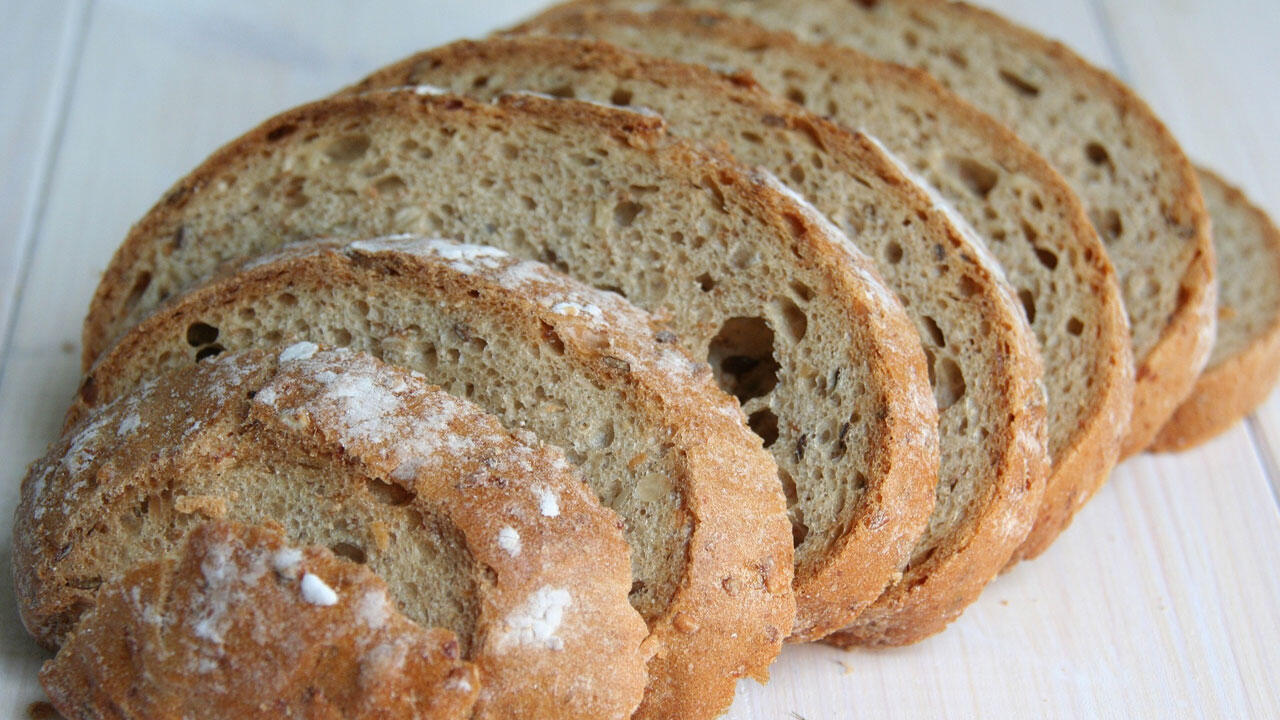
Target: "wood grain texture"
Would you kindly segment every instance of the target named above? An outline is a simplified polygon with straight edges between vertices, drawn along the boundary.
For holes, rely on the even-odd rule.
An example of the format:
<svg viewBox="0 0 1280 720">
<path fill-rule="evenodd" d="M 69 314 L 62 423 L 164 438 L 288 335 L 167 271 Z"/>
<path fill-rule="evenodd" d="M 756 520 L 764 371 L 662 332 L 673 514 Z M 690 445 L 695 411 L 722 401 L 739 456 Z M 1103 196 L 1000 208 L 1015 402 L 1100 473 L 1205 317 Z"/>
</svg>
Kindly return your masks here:
<svg viewBox="0 0 1280 720">
<path fill-rule="evenodd" d="M 222 142 L 278 110 L 336 89 L 380 65 L 420 48 L 510 24 L 538 7 L 536 0 L 384 1 L 352 6 L 342 0 L 299 2 L 100 0 L 90 8 L 68 2 L 0 0 L 0 46 L 8 71 L 0 79 L 0 132 L 5 162 L 0 169 L 0 318 L 22 294 L 0 370 L 0 563 L 9 565 L 11 513 L 25 465 L 54 437 L 76 381 L 80 320 L 99 273 L 128 227 L 169 184 Z M 848 653 L 820 646 L 787 647 L 767 688 L 744 681 L 730 718 L 954 717 L 1280 717 L 1280 576 L 1275 572 L 1274 548 L 1280 547 L 1280 512 L 1272 486 L 1280 445 L 1280 398 L 1273 398 L 1251 422 L 1196 450 L 1169 457 L 1142 456 L 1125 463 L 1051 550 L 1005 575 L 949 631 L 920 645 L 889 651 Z M 1085 57 L 1121 72 L 1167 121 L 1192 156 L 1239 182 L 1264 206 L 1280 211 L 1280 147 L 1273 139 L 1280 95 L 1273 68 L 1280 67 L 1280 6 L 1248 0 L 1069 0 L 1001 0 L 987 4 L 1076 47 Z M 24 718 L 28 704 L 42 697 L 34 675 L 44 655 L 21 631 L 8 580 L 0 581 L 0 718 Z M 76 17 L 84 24 L 83 49 L 77 49 Z"/>
</svg>

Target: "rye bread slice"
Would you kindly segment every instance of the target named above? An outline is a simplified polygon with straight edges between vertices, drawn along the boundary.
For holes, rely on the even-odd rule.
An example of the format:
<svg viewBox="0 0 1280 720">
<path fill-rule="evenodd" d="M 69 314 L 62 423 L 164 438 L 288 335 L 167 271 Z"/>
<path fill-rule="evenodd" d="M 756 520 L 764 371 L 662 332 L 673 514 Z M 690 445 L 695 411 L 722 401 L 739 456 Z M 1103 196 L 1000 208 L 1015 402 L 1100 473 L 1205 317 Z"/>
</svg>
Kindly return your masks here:
<svg viewBox="0 0 1280 720">
<path fill-rule="evenodd" d="M 1036 525 L 1010 562 L 1036 556 L 1050 544 L 1106 479 L 1117 459 L 1132 409 L 1133 367 L 1123 300 L 1110 262 L 1077 197 L 1047 162 L 997 121 L 955 96 L 922 71 L 882 62 L 851 49 L 800 42 L 791 34 L 765 30 L 751 21 L 710 12 L 665 8 L 644 14 L 605 10 L 568 10 L 550 14 L 522 27 L 527 32 L 554 32 L 596 38 L 642 51 L 707 65 L 759 84 L 839 123 L 871 133 L 940 192 L 978 232 L 1016 290 L 1041 347 L 1048 397 L 1050 472 Z"/>
<path fill-rule="evenodd" d="M 780 189 L 767 173 L 746 171 L 726 157 L 667 135 L 660 117 L 578 102 L 517 95 L 486 104 L 423 89 L 331 99 L 278 116 L 221 151 L 172 191 L 171 198 L 139 224 L 109 269 L 88 325 L 91 337 L 124 323 L 129 289 L 146 284 L 136 303 L 154 305 L 162 290 L 173 291 L 227 257 L 257 253 L 286 241 L 331 233 L 372 235 L 415 230 L 500 246 L 526 257 L 541 257 L 593 285 L 618 289 L 638 305 L 664 315 L 695 358 L 710 358 L 717 378 L 741 399 L 756 428 L 778 439 L 771 449 L 803 501 L 815 583 L 857 573 L 872 546 L 899 555 L 914 542 L 931 508 L 937 468 L 937 419 L 916 330 L 868 261 L 810 207 Z"/>
<path fill-rule="evenodd" d="M 413 238 L 388 238 L 350 243 L 305 241 L 248 261 L 165 305 L 101 357 L 90 378 L 99 402 L 108 401 L 160 369 L 193 364 L 212 353 L 303 341 L 339 343 L 424 374 L 429 380 L 488 409 L 510 427 L 520 427 L 561 448 L 581 468 L 597 496 L 621 515 L 632 550 L 631 602 L 649 623 L 654 650 L 644 708 L 697 718 L 728 706 L 738 675 L 763 674 L 793 623 L 791 534 L 773 460 L 747 427 L 735 401 L 717 388 L 707 365 L 693 362 L 651 318 L 614 294 L 592 289 L 533 261 L 520 261 L 495 248 Z"/>
<path fill-rule="evenodd" d="M 1212 222 L 1214 250 L 1218 264 L 1218 296 L 1217 335 L 1212 354 L 1190 397 L 1183 402 L 1148 449 L 1158 452 L 1185 450 L 1207 441 L 1243 419 L 1267 398 L 1280 375 L 1280 266 L 1280 231 L 1265 211 L 1250 201 L 1242 191 L 1209 170 L 1198 169 L 1201 186 Z"/>
<path fill-rule="evenodd" d="M 1214 264 L 1209 222 L 1194 169 L 1171 134 L 1142 99 L 1112 75 L 1094 66 L 1068 48 L 989 11 L 949 0 L 802 0 L 662 0 L 658 3 L 720 10 L 752 19 L 769 28 L 793 31 L 803 39 L 853 47 L 878 58 L 926 70 L 949 89 L 1006 125 L 1057 168 L 1082 200 L 1116 270 L 1129 319 L 1136 374 L 1133 414 L 1119 455 L 1124 458 L 1144 449 L 1191 390 L 1212 349 L 1215 323 Z M 648 0 L 586 0 L 590 5 L 653 6 Z"/>
<path fill-rule="evenodd" d="M 782 178 L 838 224 L 862 251 L 873 258 L 914 321 L 929 360 L 940 415 L 941 467 L 936 483 L 938 501 L 924 537 L 907 557 L 891 558 L 877 552 L 860 575 L 843 578 L 843 583 L 799 594 L 795 641 L 815 640 L 849 625 L 882 593 L 895 573 L 913 592 L 892 611 L 901 618 L 898 642 L 939 631 L 957 612 L 955 596 L 974 598 L 1007 560 L 1034 518 L 1047 462 L 1044 441 L 1044 402 L 1038 353 L 1020 306 L 981 246 L 971 240 L 867 138 L 852 134 L 746 83 L 730 81 L 704 68 L 633 53 L 600 43 L 554 38 L 528 37 L 457 43 L 408 58 L 368 77 L 356 89 L 428 84 L 485 97 L 520 88 L 599 102 L 621 101 L 658 112 L 675 135 L 726 148 L 742 162 L 763 167 Z M 784 453 L 804 453 L 804 446 L 783 449 Z M 804 516 L 796 508 L 792 513 L 801 528 Z"/>
<path fill-rule="evenodd" d="M 423 627 L 444 627 L 457 634 L 460 654 L 477 666 L 481 680 L 474 716 L 498 718 L 562 716 L 627 718 L 640 699 L 645 680 L 644 623 L 626 600 L 631 581 L 626 544 L 615 514 L 602 507 L 561 452 L 506 430 L 493 416 L 410 373 L 356 352 L 298 343 L 284 350 L 229 354 L 158 376 L 85 417 L 32 466 L 23 484 L 14 535 L 15 580 L 22 621 L 42 644 L 61 645 L 83 614 L 94 606 L 98 587 L 130 572 L 139 564 L 176 557 L 185 534 L 210 517 L 252 526 L 276 522 L 294 543 L 323 545 L 368 567 L 386 583 L 398 610 Z M 214 607 L 194 631 L 213 641 L 214 662 L 238 662 L 233 647 L 219 646 L 234 619 Z M 542 513 L 545 493 L 555 497 L 559 515 Z M 324 598 L 323 588 L 298 586 L 299 591 Z M 288 576 L 291 561 L 272 565 Z"/>
<path fill-rule="evenodd" d="M 460 658 L 456 634 L 441 628 L 421 628 L 388 602 L 386 585 L 364 566 L 347 561 L 324 547 L 292 548 L 278 531 L 213 520 L 188 532 L 176 556 L 144 563 L 99 589 L 94 606 L 81 619 L 55 657 L 44 665 L 39 677 L 55 708 L 65 717 L 198 717 L 214 720 L 274 719 L 281 717 L 339 717 L 354 720 L 376 720 L 389 717 L 454 720 L 470 718 L 480 682 L 476 666 Z M 282 575 L 268 569 L 276 557 L 298 561 Z"/>
</svg>

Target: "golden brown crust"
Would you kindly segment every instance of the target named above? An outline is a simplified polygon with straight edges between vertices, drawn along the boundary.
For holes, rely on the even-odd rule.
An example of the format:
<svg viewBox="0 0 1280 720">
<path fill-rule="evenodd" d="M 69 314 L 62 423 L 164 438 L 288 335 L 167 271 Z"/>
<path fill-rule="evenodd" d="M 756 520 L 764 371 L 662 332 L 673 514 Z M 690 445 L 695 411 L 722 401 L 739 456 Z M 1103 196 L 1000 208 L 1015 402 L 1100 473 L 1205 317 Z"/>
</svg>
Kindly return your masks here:
<svg viewBox="0 0 1280 720">
<path fill-rule="evenodd" d="M 96 410 L 36 461 L 24 483 L 15 529 L 15 578 L 23 622 L 39 642 L 56 647 L 94 603 L 96 585 L 128 572 L 136 562 L 171 556 L 182 536 L 212 506 L 224 508 L 227 520 L 249 524 L 279 520 L 301 536 L 323 533 L 333 514 L 364 534 L 377 533 L 370 515 L 390 520 L 401 506 L 437 521 L 420 526 L 429 535 L 459 537 L 470 564 L 457 569 L 473 586 L 467 656 L 478 667 L 483 685 L 477 699 L 476 718 L 564 715 L 627 717 L 639 701 L 645 679 L 644 624 L 626 600 L 631 581 L 626 547 L 615 515 L 600 506 L 558 451 L 518 439 L 490 416 L 409 374 L 361 354 L 301 343 L 281 352 L 250 351 L 175 370 Z M 324 468 L 330 510 L 315 518 L 305 486 L 298 489 L 284 516 L 268 515 L 250 485 L 237 497 L 224 490 L 229 471 L 244 464 L 270 462 L 275 481 L 283 484 L 290 468 Z M 222 501 L 181 503 L 190 481 L 209 482 Z M 372 543 L 366 552 L 371 569 L 394 572 L 397 559 Z M 560 513 L 553 518 L 540 513 L 540 487 L 556 493 Z M 521 551 L 514 554 L 502 546 L 502 527 L 517 532 Z M 379 483 L 398 487 L 403 498 L 390 503 L 372 488 Z M 427 612 L 401 596 L 396 600 L 410 616 Z"/>
<path fill-rule="evenodd" d="M 461 307 L 474 316 L 492 316 L 530 344 L 540 344 L 550 332 L 560 341 L 568 372 L 589 376 L 599 387 L 616 388 L 625 401 L 637 407 L 681 459 L 681 475 L 671 480 L 683 486 L 684 513 L 691 517 L 688 555 L 679 590 L 662 612 L 650 620 L 650 646 L 658 651 L 650 662 L 646 706 L 671 704 L 690 716 L 715 714 L 731 702 L 735 677 L 746 674 L 763 678 L 792 622 L 790 529 L 772 461 L 746 427 L 738 405 L 715 386 L 705 365 L 692 363 L 672 341 L 654 343 L 657 328 L 650 317 L 615 295 L 598 291 L 532 262 L 524 262 L 495 251 L 467 261 L 455 243 L 391 238 L 353 243 L 310 241 L 289 246 L 274 255 L 238 263 L 204 286 L 192 290 L 151 316 L 100 357 L 89 378 L 97 378 L 95 403 L 109 402 L 151 370 L 144 362 L 169 348 L 178 363 L 189 363 L 194 349 L 185 346 L 185 328 L 197 321 L 221 325 L 220 320 L 285 290 L 298 297 L 326 293 L 329 287 L 366 288 L 385 286 L 428 307 Z M 561 314 L 553 308 L 565 298 L 598 310 L 599 316 Z M 308 339 L 305 333 L 283 328 L 285 342 Z M 73 419 L 88 410 L 83 397 L 73 409 Z M 223 342 L 229 351 L 244 349 L 229 337 Z M 386 326 L 381 330 L 392 337 L 406 329 Z"/>
<path fill-rule="evenodd" d="M 1253 411 L 1266 399 L 1280 375 L 1280 311 L 1272 317 L 1265 330 L 1258 335 L 1239 353 L 1208 366 L 1198 379 L 1192 393 L 1179 407 L 1148 448 L 1151 452 L 1176 452 L 1194 447 L 1225 431 Z M 1273 255 L 1280 256 L 1280 232 L 1265 211 L 1253 204 L 1241 190 L 1210 171 L 1200 168 L 1199 172 L 1205 182 L 1216 184 L 1230 205 L 1241 213 L 1247 213 L 1263 236 L 1263 241 Z M 1235 278 L 1221 277 L 1222 282 L 1240 281 Z"/>
<path fill-rule="evenodd" d="M 1045 550 L 1107 478 L 1118 457 L 1120 441 L 1129 423 L 1133 399 L 1134 369 L 1123 302 L 1112 265 L 1078 198 L 1050 164 L 1001 124 L 951 93 L 924 71 L 879 61 L 853 49 L 804 43 L 790 33 L 767 30 L 750 21 L 716 12 L 663 7 L 641 15 L 621 10 L 592 10 L 589 2 L 556 7 L 513 31 L 558 32 L 587 37 L 621 26 L 672 31 L 707 45 L 751 49 L 764 48 L 794 56 L 796 62 L 831 69 L 834 75 L 845 74 L 879 87 L 886 97 L 923 96 L 951 130 L 962 127 L 972 136 L 982 138 L 993 163 L 1032 180 L 1039 193 L 1057 212 L 1062 232 L 1042 232 L 1040 242 L 1048 243 L 1060 258 L 1073 258 L 1072 271 L 1082 276 L 1081 288 L 1100 304 L 1099 312 L 1087 320 L 1091 333 L 1089 407 L 1071 422 L 1067 438 L 1050 438 L 1054 447 L 1053 462 L 1036 524 L 1009 564 L 1034 557 Z M 735 68 L 739 82 L 750 82 L 750 68 Z"/>
<path fill-rule="evenodd" d="M 93 609 L 86 613 L 52 661 L 46 662 L 39 677 L 57 711 L 68 717 L 131 718 L 191 717 L 241 719 L 282 717 L 377 719 L 405 718 L 468 719 L 480 685 L 477 667 L 460 658 L 457 637 L 447 629 L 419 627 L 387 603 L 387 586 L 365 567 L 339 559 L 327 549 L 313 546 L 296 552 L 296 564 L 282 573 L 268 567 L 278 552 L 291 552 L 279 531 L 214 521 L 197 527 L 187 536 L 177 557 L 145 563 L 100 589 Z M 307 573 L 335 592 L 332 605 L 309 602 L 301 585 Z"/>
</svg>

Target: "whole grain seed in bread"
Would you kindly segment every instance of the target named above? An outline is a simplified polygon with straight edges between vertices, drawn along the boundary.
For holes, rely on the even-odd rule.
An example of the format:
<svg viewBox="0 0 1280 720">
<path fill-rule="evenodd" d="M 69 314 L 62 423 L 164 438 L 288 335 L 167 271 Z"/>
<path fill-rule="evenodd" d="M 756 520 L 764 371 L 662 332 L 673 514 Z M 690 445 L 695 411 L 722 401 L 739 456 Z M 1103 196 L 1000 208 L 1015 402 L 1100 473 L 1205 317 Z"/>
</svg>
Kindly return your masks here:
<svg viewBox="0 0 1280 720">
<path fill-rule="evenodd" d="M 862 572 L 822 586 L 806 580 L 813 548 L 802 541 L 797 547 L 797 621 L 793 641 L 815 640 L 851 624 L 911 559 L 899 582 L 913 588 L 908 600 L 892 610 L 899 643 L 937 632 L 958 612 L 956 596 L 975 598 L 1022 540 L 1008 528 L 1031 527 L 1048 457 L 1043 443 L 1044 411 L 1037 349 L 1018 302 L 982 249 L 895 166 L 871 139 L 847 132 L 747 83 L 730 81 L 705 68 L 637 54 L 599 43 L 565 39 L 525 37 L 461 42 L 410 57 L 368 77 L 356 90 L 424 84 L 486 97 L 521 88 L 599 102 L 622 101 L 658 112 L 676 135 L 727 148 L 739 161 L 771 170 L 838 224 L 862 251 L 880 261 L 878 267 L 915 322 L 929 360 L 941 418 L 942 465 L 936 482 L 938 501 L 924 541 L 908 557 L 894 558 L 868 543 Z M 803 523 L 803 505 L 791 508 L 798 527 Z M 798 445 L 787 452 L 805 453 Z"/>
<path fill-rule="evenodd" d="M 1243 192 L 1209 170 L 1198 169 L 1200 183 L 1213 224 L 1213 243 L 1218 265 L 1218 330 L 1213 352 L 1190 397 L 1184 401 L 1148 449 L 1159 452 L 1176 451 L 1194 447 L 1231 427 L 1262 403 L 1274 387 L 1280 371 L 1280 232 L 1265 211 L 1250 201 Z"/>
<path fill-rule="evenodd" d="M 409 237 L 343 242 L 304 241 L 226 269 L 223 275 L 162 307 L 102 357 L 90 375 L 96 403 L 111 401 L 158 370 L 194 364 L 210 354 L 297 342 L 339 343 L 414 371 L 491 411 L 509 427 L 520 427 L 561 448 L 582 471 L 599 498 L 621 515 L 632 550 L 631 601 L 649 623 L 654 650 L 645 706 L 688 717 L 713 714 L 729 704 L 737 675 L 764 672 L 790 628 L 793 619 L 791 534 L 773 460 L 749 430 L 735 401 L 716 387 L 709 367 L 688 359 L 673 335 L 619 296 L 575 282 L 537 262 L 521 261 L 496 248 Z M 539 513 L 552 518 L 560 513 L 554 497 L 540 498 Z M 519 553 L 522 531 L 509 544 Z M 83 414 L 84 397 L 73 414 Z"/>
<path fill-rule="evenodd" d="M 1128 316 L 1136 368 L 1134 407 L 1121 458 L 1143 450 L 1189 393 L 1208 359 L 1213 344 L 1215 320 L 1214 264 L 1208 217 L 1193 168 L 1166 127 L 1131 89 L 1066 47 L 990 12 L 967 4 L 945 0 L 676 0 L 658 3 L 715 9 L 752 19 L 769 28 L 792 31 L 804 39 L 854 47 L 880 59 L 926 70 L 952 91 L 1005 124 L 1052 163 L 1081 198 L 1117 272 Z M 648 0 L 586 0 L 590 5 L 653 6 Z M 982 185 L 981 171 L 973 179 Z"/>
<path fill-rule="evenodd" d="M 441 628 L 421 628 L 398 611 L 388 598 L 386 585 L 369 570 L 322 547 L 293 548 L 277 530 L 212 520 L 191 530 L 175 556 L 143 563 L 99 589 L 93 608 L 84 615 L 52 661 L 46 663 L 39 676 L 53 704 L 65 717 L 194 717 L 235 720 L 299 717 L 469 719 L 480 686 L 476 665 L 461 659 L 456 634 Z"/>
<path fill-rule="evenodd" d="M 519 94 L 486 104 L 424 88 L 331 99 L 278 116 L 222 150 L 186 179 L 135 229 L 108 269 L 87 325 L 89 346 L 134 321 L 126 309 L 133 294 L 135 315 L 227 258 L 257 253 L 285 242 L 333 232 L 345 235 L 417 231 L 499 246 L 525 257 L 541 258 L 590 284 L 619 290 L 636 304 L 664 316 L 694 357 L 711 359 L 716 378 L 739 397 L 754 426 L 770 437 L 777 464 L 805 499 L 806 535 L 822 542 L 813 575 L 858 574 L 863 542 L 879 542 L 896 554 L 913 543 L 931 508 L 937 460 L 937 420 L 918 334 L 873 267 L 809 206 L 785 193 L 767 173 L 749 171 L 722 155 L 669 136 L 657 115 Z M 728 699 L 723 695 L 690 697 L 700 703 Z M 764 665 L 746 664 L 746 672 L 757 673 Z"/>
<path fill-rule="evenodd" d="M 471 403 L 446 394 L 412 373 L 359 353 L 299 343 L 285 349 L 228 354 L 157 376 L 88 415 L 32 466 L 23 484 L 14 535 L 15 578 L 22 620 L 38 641 L 51 647 L 65 644 L 80 618 L 96 604 L 98 587 L 130 573 L 137 565 L 177 557 L 184 534 L 211 517 L 245 525 L 278 524 L 293 544 L 322 545 L 367 566 L 383 580 L 397 609 L 422 627 L 444 627 L 456 634 L 461 655 L 476 665 L 482 684 L 476 698 L 475 717 L 628 717 L 639 702 L 645 679 L 645 625 L 626 600 L 631 581 L 624 538 L 616 514 L 602 507 L 559 451 L 514 434 Z M 221 654 L 237 616 L 215 602 L 191 632 L 212 642 L 213 662 L 252 662 Z M 340 587 L 302 574 L 297 589 L 309 602 L 337 605 Z M 270 572 L 291 576 L 315 556 L 273 557 Z M 559 514 L 542 513 L 543 493 L 555 495 Z M 204 656 L 190 655 L 197 665 L 179 670 L 199 674 Z"/>
<path fill-rule="evenodd" d="M 1077 197 L 1047 162 L 997 121 L 955 96 L 921 71 L 882 62 L 849 48 L 804 43 L 790 34 L 765 30 L 751 21 L 718 13 L 669 7 L 642 14 L 625 11 L 575 8 L 548 14 L 522 27 L 524 32 L 551 32 L 596 38 L 641 51 L 708 65 L 748 83 L 747 77 L 831 120 L 869 132 L 936 188 L 979 233 L 1013 285 L 1042 349 L 1048 395 L 1049 451 L 1053 463 L 1035 526 L 1012 560 L 1034 557 L 1044 550 L 1103 483 L 1115 463 L 1131 416 L 1134 372 L 1124 307 L 1114 270 Z"/>
</svg>

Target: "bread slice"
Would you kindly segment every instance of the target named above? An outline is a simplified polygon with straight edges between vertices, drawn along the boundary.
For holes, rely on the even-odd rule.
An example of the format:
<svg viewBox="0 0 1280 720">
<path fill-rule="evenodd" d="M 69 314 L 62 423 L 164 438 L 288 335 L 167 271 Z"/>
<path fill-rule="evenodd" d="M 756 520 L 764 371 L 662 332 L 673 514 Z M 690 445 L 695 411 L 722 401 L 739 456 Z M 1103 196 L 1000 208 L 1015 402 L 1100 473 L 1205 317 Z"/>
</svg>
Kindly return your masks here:
<svg viewBox="0 0 1280 720">
<path fill-rule="evenodd" d="M 1223 432 L 1250 413 L 1267 398 L 1280 374 L 1280 255 L 1280 232 L 1264 210 L 1252 203 L 1243 192 L 1209 170 L 1198 169 L 1200 182 L 1213 226 L 1213 242 L 1219 270 L 1218 333 L 1210 359 L 1191 396 L 1177 410 L 1148 449 L 1159 452 L 1176 451 L 1194 447 Z"/>
<path fill-rule="evenodd" d="M 659 116 L 580 102 L 519 95 L 484 104 L 422 88 L 327 100 L 278 116 L 218 153 L 179 185 L 134 231 L 109 268 L 88 323 L 90 338 L 131 322 L 123 307 L 130 289 L 152 277 L 134 312 L 232 256 L 253 254 L 289 240 L 333 233 L 346 235 L 417 231 L 502 247 L 520 256 L 540 258 L 595 286 L 617 289 L 637 305 L 663 315 L 694 358 L 710 358 L 716 378 L 741 400 L 753 426 L 772 441 L 770 449 L 796 496 L 796 518 L 803 521 L 799 576 L 814 587 L 837 587 L 882 556 L 904 558 L 928 520 L 937 470 L 937 419 L 917 331 L 869 262 L 812 209 L 780 188 L 767 173 L 744 170 L 729 158 L 668 136 Z"/>
<path fill-rule="evenodd" d="M 514 435 L 477 407 L 430 386 L 420 377 L 358 353 L 299 343 L 282 351 L 230 354 L 160 376 L 97 410 L 51 447 L 24 480 L 14 539 L 15 578 L 22 619 L 37 640 L 52 647 L 64 643 L 80 617 L 95 605 L 98 588 L 146 563 L 175 557 L 187 532 L 211 517 L 250 526 L 277 523 L 293 543 L 323 545 L 369 568 L 385 581 L 398 609 L 420 626 L 442 626 L 457 634 L 461 655 L 477 665 L 482 684 L 476 699 L 475 717 L 627 717 L 640 700 L 645 675 L 644 624 L 626 600 L 631 581 L 626 546 L 616 515 L 600 505 L 560 452 Z M 238 616 L 216 602 L 191 631 L 213 642 L 213 663 L 252 662 L 235 656 L 240 638 L 225 646 Z M 299 567 L 291 557 L 272 557 L 272 568 L 254 567 L 292 580 Z M 335 598 L 303 575 L 297 590 L 321 604 Z M 555 498 L 558 515 L 542 511 L 547 496 Z M 205 582 L 215 582 L 220 571 L 214 566 Z"/>
<path fill-rule="evenodd" d="M 980 234 L 1014 286 L 1042 350 L 1048 396 L 1049 446 L 1052 465 L 1036 524 L 1011 561 L 1037 556 L 1069 523 L 1074 514 L 1102 484 L 1115 464 L 1132 409 L 1133 367 L 1123 303 L 1112 266 L 1077 197 L 1052 167 L 1005 127 L 952 94 L 923 72 L 881 62 L 851 49 L 805 43 L 788 33 L 768 31 L 749 21 L 711 12 L 665 8 L 649 13 L 581 9 L 553 12 L 521 28 L 526 32 L 553 32 L 596 38 L 642 51 L 709 65 L 746 83 L 748 78 L 832 120 L 871 133 L 936 188 Z"/>
<path fill-rule="evenodd" d="M 410 57 L 376 73 L 356 87 L 361 89 L 426 84 L 487 96 L 515 89 L 549 92 L 594 101 L 622 100 L 658 112 L 668 122 L 671 132 L 709 145 L 722 144 L 744 163 L 762 166 L 784 178 L 828 217 L 839 219 L 845 234 L 872 258 L 914 319 L 929 361 L 941 418 L 941 463 L 936 506 L 924 539 L 912 552 L 912 563 L 899 582 L 915 586 L 909 601 L 894 611 L 909 617 L 902 632 L 916 638 L 940 630 L 956 612 L 954 596 L 974 597 L 1006 561 L 1020 539 L 1005 528 L 1031 525 L 1047 461 L 1044 443 L 1044 402 L 1038 353 L 1018 303 L 983 249 L 972 241 L 868 139 L 845 131 L 747 83 L 734 83 L 704 68 L 636 54 L 598 43 L 533 37 L 457 43 Z M 792 640 L 815 640 L 850 624 L 881 593 L 901 564 L 884 563 L 838 585 L 798 596 L 798 622 Z M 934 578 L 947 578 L 944 590 Z"/>
<path fill-rule="evenodd" d="M 1214 264 L 1208 219 L 1194 170 L 1171 134 L 1140 98 L 1110 74 L 1089 64 L 1068 48 L 986 10 L 947 0 L 805 0 L 676 0 L 670 4 L 715 9 L 750 18 L 770 28 L 793 31 L 804 39 L 854 47 L 881 59 L 927 70 L 952 91 L 1007 125 L 1055 166 L 1082 200 L 1118 274 L 1130 324 L 1136 374 L 1133 415 L 1120 453 L 1123 459 L 1145 448 L 1192 388 L 1212 349 L 1215 323 Z M 648 0 L 585 0 L 588 4 L 620 7 L 653 6 Z"/>
<path fill-rule="evenodd" d="M 562 449 L 582 469 L 596 494 L 622 517 L 632 549 L 632 602 L 649 624 L 658 654 L 652 661 L 645 705 L 694 717 L 715 712 L 730 704 L 737 675 L 765 672 L 793 620 L 791 532 L 773 460 L 747 428 L 735 401 L 717 388 L 707 367 L 681 353 L 673 336 L 615 294 L 594 290 L 534 262 L 518 260 L 495 248 L 411 238 L 389 238 L 345 243 L 302 242 L 251 261 L 168 304 L 102 356 L 89 378 L 98 402 L 109 401 L 159 369 L 193 364 L 212 353 L 302 341 L 339 343 L 425 374 L 431 380 L 495 413 L 508 427 L 522 427 Z"/>
<path fill-rule="evenodd" d="M 191 717 L 235 719 L 295 717 L 336 717 L 364 720 L 389 717 L 469 719 L 480 683 L 476 666 L 460 658 L 456 634 L 440 628 L 421 629 L 388 602 L 386 585 L 365 567 L 348 561 L 321 547 L 291 548 L 279 532 L 216 521 L 199 525 L 187 535 L 175 557 L 144 563 L 99 590 L 94 608 L 86 613 L 52 661 L 46 663 L 39 676 L 54 706 L 66 717 Z M 268 571 L 274 557 L 298 559 L 288 576 Z"/>
</svg>

